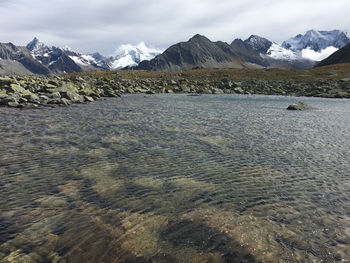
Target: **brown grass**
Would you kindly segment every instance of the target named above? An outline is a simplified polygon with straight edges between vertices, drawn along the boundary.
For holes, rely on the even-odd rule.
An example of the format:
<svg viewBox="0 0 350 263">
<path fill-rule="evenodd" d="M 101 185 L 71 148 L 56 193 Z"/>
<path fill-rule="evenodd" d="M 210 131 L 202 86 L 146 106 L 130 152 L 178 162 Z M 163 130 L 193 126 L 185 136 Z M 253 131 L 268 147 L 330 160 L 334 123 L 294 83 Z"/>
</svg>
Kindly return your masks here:
<svg viewBox="0 0 350 263">
<path fill-rule="evenodd" d="M 301 80 L 305 81 L 328 80 L 337 80 L 345 78 L 350 78 L 350 63 L 346 63 L 304 70 L 267 69 L 203 69 L 178 72 L 166 72 L 144 71 L 133 70 L 121 71 L 94 71 L 78 73 L 74 73 L 65 75 L 66 78 L 87 76 L 92 77 L 114 78 L 119 77 L 125 79 L 175 79 L 184 78 L 192 80 L 208 80 L 212 81 L 225 79 L 238 81 L 243 80 Z"/>
</svg>

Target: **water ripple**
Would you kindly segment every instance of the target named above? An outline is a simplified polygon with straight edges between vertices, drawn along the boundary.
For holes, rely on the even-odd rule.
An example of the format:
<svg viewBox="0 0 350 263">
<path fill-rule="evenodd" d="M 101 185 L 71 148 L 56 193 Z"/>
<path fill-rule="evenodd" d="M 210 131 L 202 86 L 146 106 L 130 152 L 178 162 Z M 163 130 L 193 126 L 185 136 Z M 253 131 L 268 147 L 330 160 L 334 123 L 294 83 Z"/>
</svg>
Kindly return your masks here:
<svg viewBox="0 0 350 263">
<path fill-rule="evenodd" d="M 232 95 L 189 97 L 182 95 L 157 95 L 153 96 L 131 95 L 116 99 L 109 99 L 86 105 L 55 109 L 22 111 L 14 109 L 0 108 L 0 142 L 4 150 L 0 157 L 0 262 L 129 262 L 350 262 L 350 114 L 350 104 L 345 100 L 298 98 L 318 108 L 315 112 L 289 112 L 284 109 L 296 99 L 291 97 L 241 96 Z"/>
</svg>

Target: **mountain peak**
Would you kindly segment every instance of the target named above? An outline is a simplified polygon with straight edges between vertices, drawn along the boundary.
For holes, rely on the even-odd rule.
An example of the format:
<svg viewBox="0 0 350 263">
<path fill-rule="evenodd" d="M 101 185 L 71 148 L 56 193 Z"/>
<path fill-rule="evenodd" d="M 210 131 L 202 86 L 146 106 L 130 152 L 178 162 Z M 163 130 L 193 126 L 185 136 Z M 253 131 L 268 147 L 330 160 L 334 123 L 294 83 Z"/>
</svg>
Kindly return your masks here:
<svg viewBox="0 0 350 263">
<path fill-rule="evenodd" d="M 26 47 L 28 47 L 26 48 L 32 51 L 39 42 L 39 39 L 36 37 L 34 37 L 34 39 L 28 43 Z"/>
<path fill-rule="evenodd" d="M 45 43 L 40 42 L 38 38 L 37 37 L 33 37 L 35 38 L 30 42 L 28 43 L 26 47 L 30 50 L 30 51 L 35 52 L 49 48 L 44 44 Z"/>
<path fill-rule="evenodd" d="M 262 53 L 266 53 L 271 46 L 272 44 L 272 42 L 265 38 L 261 37 L 257 35 L 251 35 L 248 39 L 244 41 L 244 43 L 254 50 L 259 52 Z"/>
<path fill-rule="evenodd" d="M 204 41 L 202 40 L 207 41 L 210 40 L 206 37 L 202 35 L 198 34 L 195 35 L 188 40 L 191 41 Z"/>
</svg>

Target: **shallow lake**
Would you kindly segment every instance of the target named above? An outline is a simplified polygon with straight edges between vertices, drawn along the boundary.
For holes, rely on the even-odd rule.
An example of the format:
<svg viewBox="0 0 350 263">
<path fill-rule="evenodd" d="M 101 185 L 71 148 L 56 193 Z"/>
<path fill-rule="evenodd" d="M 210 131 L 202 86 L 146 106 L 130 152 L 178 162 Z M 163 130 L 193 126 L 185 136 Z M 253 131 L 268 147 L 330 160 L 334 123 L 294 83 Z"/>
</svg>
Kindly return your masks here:
<svg viewBox="0 0 350 263">
<path fill-rule="evenodd" d="M 225 262 L 350 262 L 350 101 L 341 99 L 301 98 L 276 96 L 218 95 L 189 96 L 185 95 L 128 95 L 120 98 L 103 100 L 84 105 L 74 105 L 64 108 L 34 110 L 0 109 L 0 262 Z M 288 105 L 297 101 L 304 101 L 319 110 L 298 112 L 285 110 Z"/>
</svg>

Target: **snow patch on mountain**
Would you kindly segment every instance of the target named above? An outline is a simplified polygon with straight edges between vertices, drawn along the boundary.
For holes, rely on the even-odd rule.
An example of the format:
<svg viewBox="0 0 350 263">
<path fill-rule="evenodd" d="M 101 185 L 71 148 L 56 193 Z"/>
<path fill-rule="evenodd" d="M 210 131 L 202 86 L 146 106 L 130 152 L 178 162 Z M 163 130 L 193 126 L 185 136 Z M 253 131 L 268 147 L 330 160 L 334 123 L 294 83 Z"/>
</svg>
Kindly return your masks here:
<svg viewBox="0 0 350 263">
<path fill-rule="evenodd" d="M 115 52 L 115 58 L 113 62 L 111 67 L 114 69 L 120 69 L 129 66 L 134 66 L 138 65 L 141 61 L 146 60 L 150 60 L 154 58 L 156 56 L 162 53 L 163 51 L 159 49 L 147 47 L 145 43 L 141 42 L 137 45 L 125 44 L 118 47 L 118 48 Z"/>
<path fill-rule="evenodd" d="M 280 45 L 276 43 L 273 43 L 269 49 L 268 48 L 267 55 L 270 57 L 274 59 L 283 60 L 296 60 L 300 59 L 300 55 L 296 52 L 284 48 Z"/>
<path fill-rule="evenodd" d="M 86 66 L 89 64 L 88 61 L 89 60 L 84 59 L 80 56 L 69 56 L 76 64 Z"/>
</svg>

